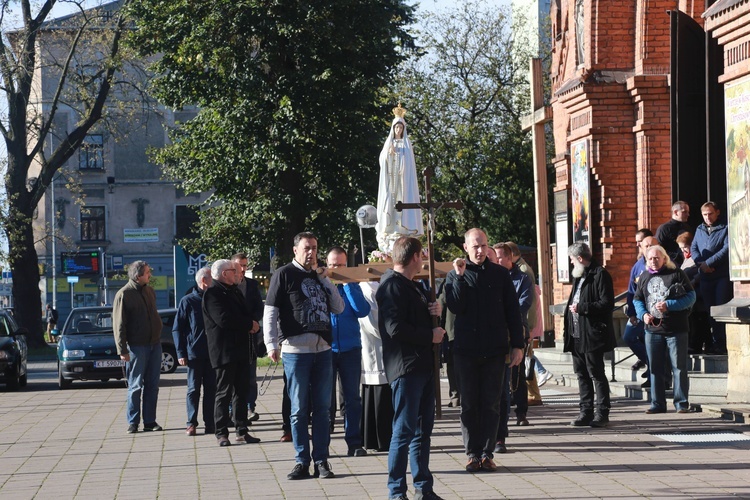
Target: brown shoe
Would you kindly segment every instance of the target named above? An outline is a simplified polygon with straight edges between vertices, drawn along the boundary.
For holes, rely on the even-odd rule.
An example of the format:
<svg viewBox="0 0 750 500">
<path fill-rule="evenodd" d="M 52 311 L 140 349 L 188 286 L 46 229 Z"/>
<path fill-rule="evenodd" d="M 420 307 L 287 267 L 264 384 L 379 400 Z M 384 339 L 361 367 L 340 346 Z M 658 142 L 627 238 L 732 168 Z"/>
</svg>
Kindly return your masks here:
<svg viewBox="0 0 750 500">
<path fill-rule="evenodd" d="M 496 465 L 492 459 L 486 456 L 484 456 L 481 461 L 481 466 L 482 470 L 489 472 L 494 472 L 498 469 Z"/>
<path fill-rule="evenodd" d="M 186 435 L 189 436 L 195 436 L 196 434 L 196 426 L 191 424 L 191 425 L 188 426 L 186 430 Z"/>
<path fill-rule="evenodd" d="M 539 406 L 543 405 L 543 403 L 541 399 L 529 399 L 528 402 L 528 406 Z"/>
<path fill-rule="evenodd" d="M 284 432 L 280 439 L 280 442 L 290 442 L 292 441 L 292 437 L 291 433 L 287 432 Z"/>
<path fill-rule="evenodd" d="M 482 463 L 479 458 L 475 457 L 470 457 L 465 467 L 466 471 L 473 473 L 479 472 L 482 468 Z"/>
</svg>

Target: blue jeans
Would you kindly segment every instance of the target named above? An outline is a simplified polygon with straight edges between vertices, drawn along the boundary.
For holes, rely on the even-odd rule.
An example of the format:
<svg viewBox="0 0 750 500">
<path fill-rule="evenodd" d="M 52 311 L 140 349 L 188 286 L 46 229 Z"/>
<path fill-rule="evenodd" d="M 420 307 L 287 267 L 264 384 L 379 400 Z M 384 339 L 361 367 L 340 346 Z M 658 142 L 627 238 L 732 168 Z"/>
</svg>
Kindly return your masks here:
<svg viewBox="0 0 750 500">
<path fill-rule="evenodd" d="M 410 464 L 415 489 L 425 492 L 433 491 L 433 478 L 429 468 L 430 442 L 435 416 L 435 391 L 433 373 L 409 373 L 390 383 L 393 394 L 394 417 L 393 430 L 388 457 L 388 485 L 390 498 L 395 498 L 407 493 L 406 475 L 407 457 Z"/>
<path fill-rule="evenodd" d="M 362 446 L 361 424 L 362 406 L 360 391 L 360 384 L 362 371 L 361 362 L 362 364 L 361 348 L 342 352 L 333 352 L 332 357 L 333 376 L 330 418 L 332 423 L 335 413 L 336 374 L 339 374 L 343 395 L 345 422 L 345 440 L 349 448 L 358 448 Z"/>
<path fill-rule="evenodd" d="M 665 386 L 666 382 L 665 369 L 665 354 L 668 355 L 672 368 L 674 405 L 677 410 L 689 408 L 688 397 L 689 390 L 688 367 L 688 332 L 669 334 L 656 334 L 646 331 L 646 347 L 651 367 L 651 408 L 666 411 L 666 403 Z"/>
<path fill-rule="evenodd" d="M 138 425 L 141 421 L 141 399 L 143 399 L 143 421 L 145 425 L 151 425 L 156 423 L 156 410 L 158 397 L 162 352 L 161 343 L 150 346 L 128 346 L 130 351 L 130 360 L 126 364 L 126 370 L 128 386 L 127 403 L 127 417 L 128 423 Z"/>
<path fill-rule="evenodd" d="M 333 379 L 332 370 L 332 351 L 329 349 L 323 352 L 298 354 L 290 353 L 283 353 L 282 360 L 288 383 L 287 387 L 291 403 L 291 428 L 293 441 L 296 452 L 296 462 L 308 466 L 311 460 L 308 418 L 312 408 L 312 461 L 317 462 L 327 460 L 330 441 L 329 414 Z"/>
<path fill-rule="evenodd" d="M 627 344 L 639 360 L 648 365 L 647 373 L 646 377 L 648 377 L 648 372 L 651 368 L 645 344 L 645 335 L 644 324 L 642 321 L 638 321 L 636 325 L 632 325 L 629 320 L 623 333 L 623 339 Z"/>
<path fill-rule="evenodd" d="M 187 413 L 187 425 L 198 426 L 198 413 L 201 391 L 201 386 L 203 389 L 203 419 L 205 428 L 212 432 L 215 430 L 214 409 L 216 390 L 216 375 L 214 370 L 211 365 L 210 361 L 207 357 L 206 359 L 198 359 L 188 360 L 187 364 L 188 368 L 187 373 L 187 395 L 186 399 Z"/>
</svg>

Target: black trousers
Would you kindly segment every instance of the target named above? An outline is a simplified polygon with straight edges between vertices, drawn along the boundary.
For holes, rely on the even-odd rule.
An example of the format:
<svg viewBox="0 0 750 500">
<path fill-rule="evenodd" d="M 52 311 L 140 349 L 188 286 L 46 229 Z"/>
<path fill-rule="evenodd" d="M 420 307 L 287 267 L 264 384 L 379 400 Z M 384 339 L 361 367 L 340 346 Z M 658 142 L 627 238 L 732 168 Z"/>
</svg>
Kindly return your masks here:
<svg viewBox="0 0 750 500">
<path fill-rule="evenodd" d="M 217 437 L 227 437 L 230 420 L 229 406 L 231 401 L 236 431 L 238 437 L 247 434 L 247 399 L 250 374 L 250 367 L 249 360 L 228 363 L 215 369 L 216 373 L 216 397 L 214 409 L 214 414 Z"/>
<path fill-rule="evenodd" d="M 605 371 L 604 352 L 600 351 L 585 353 L 580 353 L 574 348 L 571 353 L 572 354 L 574 371 L 578 378 L 581 411 L 590 414 L 595 412 L 608 417 L 611 406 L 610 401 L 610 393 L 608 380 Z M 593 402 L 596 395 L 596 404 Z"/>
<path fill-rule="evenodd" d="M 472 457 L 481 458 L 484 454 L 492 459 L 500 418 L 500 403 L 506 364 L 504 354 L 487 358 L 454 354 L 454 362 L 458 377 L 459 389 L 461 397 L 461 427 L 466 454 Z"/>
</svg>

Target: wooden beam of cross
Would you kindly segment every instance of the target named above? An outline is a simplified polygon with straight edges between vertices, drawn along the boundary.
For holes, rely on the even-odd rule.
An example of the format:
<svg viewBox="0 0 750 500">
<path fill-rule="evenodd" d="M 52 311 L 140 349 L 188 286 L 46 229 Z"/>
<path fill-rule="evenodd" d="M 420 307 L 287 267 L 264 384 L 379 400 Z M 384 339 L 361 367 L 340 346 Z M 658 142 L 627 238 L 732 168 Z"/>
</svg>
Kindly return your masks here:
<svg viewBox="0 0 750 500">
<path fill-rule="evenodd" d="M 541 290 L 542 329 L 545 333 L 552 330 L 552 317 L 548 308 L 552 303 L 552 277 L 549 229 L 549 219 L 547 169 L 545 136 L 544 125 L 552 120 L 552 109 L 544 104 L 542 71 L 541 58 L 531 58 L 530 63 L 531 91 L 531 113 L 523 117 L 521 123 L 524 131 L 532 130 L 536 218 L 536 227 L 539 279 Z M 557 252 L 568 250 L 558 248 Z"/>
<path fill-rule="evenodd" d="M 435 266 L 434 249 L 435 212 L 440 209 L 445 208 L 462 209 L 464 204 L 460 201 L 444 202 L 433 202 L 431 195 L 431 179 L 434 174 L 432 168 L 427 168 L 424 173 L 425 185 L 425 203 L 403 203 L 399 201 L 395 205 L 396 210 L 401 211 L 405 209 L 418 209 L 427 211 L 428 218 L 427 231 L 428 251 L 429 273 L 430 295 L 430 302 L 436 302 Z M 433 364 L 435 389 L 436 411 L 436 418 L 441 420 L 442 416 L 441 402 L 440 361 L 440 353 L 441 345 L 436 343 L 433 347 L 434 360 Z M 440 317 L 432 316 L 433 322 L 433 327 L 439 326 Z"/>
</svg>

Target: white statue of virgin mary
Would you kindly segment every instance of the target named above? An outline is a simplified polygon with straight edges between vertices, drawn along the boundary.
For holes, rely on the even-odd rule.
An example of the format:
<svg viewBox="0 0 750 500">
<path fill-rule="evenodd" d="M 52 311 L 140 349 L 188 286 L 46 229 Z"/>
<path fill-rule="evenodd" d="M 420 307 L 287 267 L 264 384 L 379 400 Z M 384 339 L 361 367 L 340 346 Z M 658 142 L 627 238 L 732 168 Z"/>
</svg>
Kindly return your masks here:
<svg viewBox="0 0 750 500">
<path fill-rule="evenodd" d="M 396 211 L 395 204 L 399 201 L 406 203 L 419 203 L 420 199 L 415 161 L 412 147 L 408 137 L 404 118 L 406 111 L 400 104 L 393 111 L 395 117 L 379 158 L 380 168 L 379 187 L 377 205 L 377 223 L 376 228 L 378 245 L 381 251 L 390 253 L 394 242 L 402 235 L 417 236 L 424 234 L 421 209 L 411 209 Z"/>
</svg>

